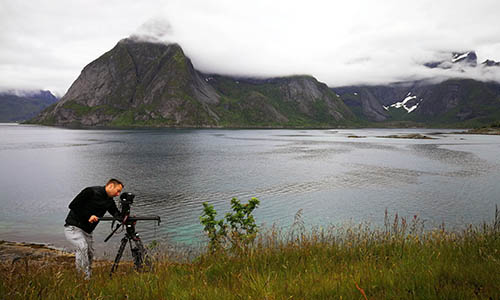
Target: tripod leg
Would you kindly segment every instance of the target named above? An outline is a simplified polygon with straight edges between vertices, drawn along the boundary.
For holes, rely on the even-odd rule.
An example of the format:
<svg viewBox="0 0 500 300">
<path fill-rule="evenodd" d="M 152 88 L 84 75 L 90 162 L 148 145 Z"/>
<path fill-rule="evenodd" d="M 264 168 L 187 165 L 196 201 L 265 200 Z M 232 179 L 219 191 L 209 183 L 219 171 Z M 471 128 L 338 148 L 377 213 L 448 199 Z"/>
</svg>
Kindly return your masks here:
<svg viewBox="0 0 500 300">
<path fill-rule="evenodd" d="M 152 260 L 152 259 L 150 255 L 147 251 L 145 247 L 143 245 L 142 241 L 139 239 L 138 243 L 140 244 L 138 246 L 142 254 L 142 259 L 143 265 L 145 265 L 150 271 L 153 265 Z"/>
<path fill-rule="evenodd" d="M 134 262 L 136 270 L 140 270 L 142 267 L 142 254 L 139 247 L 138 246 L 137 241 L 138 240 L 134 239 L 135 247 L 132 246 L 132 243 L 130 243 L 130 245 Z"/>
<path fill-rule="evenodd" d="M 151 267 L 152 263 L 150 257 L 149 257 L 145 248 L 142 243 L 141 239 L 137 236 L 134 240 L 136 247 L 136 252 L 134 257 L 134 261 L 137 270 L 141 269 L 145 264 L 147 267 Z"/>
<path fill-rule="evenodd" d="M 111 269 L 110 276 L 111 276 L 113 272 L 117 269 L 118 265 L 119 262 L 123 254 L 124 249 L 129 238 L 125 237 L 123 238 L 122 238 L 120 246 L 117 254 L 114 261 L 113 265 Z"/>
</svg>

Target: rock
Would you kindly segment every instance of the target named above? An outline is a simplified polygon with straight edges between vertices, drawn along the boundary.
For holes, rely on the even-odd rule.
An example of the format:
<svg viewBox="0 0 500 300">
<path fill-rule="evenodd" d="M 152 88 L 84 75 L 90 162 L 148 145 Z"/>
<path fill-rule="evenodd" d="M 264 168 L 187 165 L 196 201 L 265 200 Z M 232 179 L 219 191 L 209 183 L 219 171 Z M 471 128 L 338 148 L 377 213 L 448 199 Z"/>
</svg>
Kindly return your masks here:
<svg viewBox="0 0 500 300">
<path fill-rule="evenodd" d="M 406 139 L 436 139 L 431 137 L 419 134 L 407 134 L 405 135 L 396 135 L 380 136 L 377 137 L 381 138 L 389 138 Z"/>
</svg>

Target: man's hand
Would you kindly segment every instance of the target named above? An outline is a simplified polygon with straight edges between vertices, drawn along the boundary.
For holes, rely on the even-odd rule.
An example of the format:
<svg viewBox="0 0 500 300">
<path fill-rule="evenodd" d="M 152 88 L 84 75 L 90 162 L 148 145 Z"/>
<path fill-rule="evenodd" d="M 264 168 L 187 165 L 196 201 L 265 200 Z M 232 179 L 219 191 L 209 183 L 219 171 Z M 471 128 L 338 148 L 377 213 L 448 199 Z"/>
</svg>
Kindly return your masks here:
<svg viewBox="0 0 500 300">
<path fill-rule="evenodd" d="M 99 219 L 97 216 L 93 215 L 89 218 L 89 223 L 93 223 L 98 221 Z"/>
</svg>

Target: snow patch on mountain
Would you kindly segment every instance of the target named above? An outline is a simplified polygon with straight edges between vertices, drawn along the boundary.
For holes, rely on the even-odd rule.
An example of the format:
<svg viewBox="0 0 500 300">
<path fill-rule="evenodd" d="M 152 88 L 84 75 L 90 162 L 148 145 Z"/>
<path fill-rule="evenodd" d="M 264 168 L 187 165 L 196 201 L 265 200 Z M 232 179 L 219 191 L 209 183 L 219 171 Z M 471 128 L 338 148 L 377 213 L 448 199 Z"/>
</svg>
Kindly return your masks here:
<svg viewBox="0 0 500 300">
<path fill-rule="evenodd" d="M 398 109 L 403 108 L 408 112 L 406 113 L 410 113 L 415 110 L 422 101 L 424 99 L 420 98 L 418 101 L 414 101 L 418 98 L 416 97 L 418 96 L 412 95 L 410 91 L 405 98 L 401 101 L 396 102 L 391 105 L 387 106 L 383 106 L 383 107 L 387 112 L 390 108 L 394 108 Z"/>
<path fill-rule="evenodd" d="M 452 60 L 453 64 L 454 63 L 461 60 L 466 58 L 471 52 L 470 51 L 465 53 L 464 53 L 460 55 L 461 54 L 455 54 L 453 59 Z"/>
</svg>

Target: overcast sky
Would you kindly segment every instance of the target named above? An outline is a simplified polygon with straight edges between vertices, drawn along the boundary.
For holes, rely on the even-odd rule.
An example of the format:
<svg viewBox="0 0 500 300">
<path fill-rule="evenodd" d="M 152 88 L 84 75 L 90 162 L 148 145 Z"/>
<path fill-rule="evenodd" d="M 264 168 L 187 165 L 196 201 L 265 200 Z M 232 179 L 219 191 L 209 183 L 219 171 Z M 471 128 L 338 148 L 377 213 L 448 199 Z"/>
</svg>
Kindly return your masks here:
<svg viewBox="0 0 500 300">
<path fill-rule="evenodd" d="M 197 69 L 205 72 L 246 76 L 280 76 L 298 74 L 309 74 L 331 86 L 367 83 L 374 84 L 416 79 L 462 75 L 478 79 L 500 81 L 500 68 L 468 69 L 464 72 L 426 68 L 421 64 L 441 58 L 448 58 L 451 51 L 476 50 L 479 63 L 489 58 L 500 62 L 500 27 L 499 23 L 500 1 L 492 0 L 463 1 L 433 0 L 387 0 L 383 1 L 363 0 L 333 1 L 301 0 L 266 1 L 260 0 L 245 1 L 225 0 L 219 1 L 199 0 L 160 1 L 112 0 L 101 1 L 93 0 L 78 1 L 64 0 L 0 0 L 0 89 L 48 89 L 62 96 L 86 65 L 110 49 L 121 39 L 134 34 L 180 44 Z"/>
</svg>

